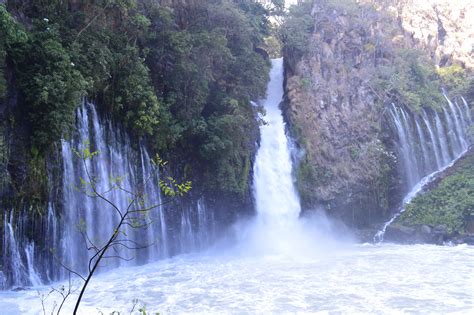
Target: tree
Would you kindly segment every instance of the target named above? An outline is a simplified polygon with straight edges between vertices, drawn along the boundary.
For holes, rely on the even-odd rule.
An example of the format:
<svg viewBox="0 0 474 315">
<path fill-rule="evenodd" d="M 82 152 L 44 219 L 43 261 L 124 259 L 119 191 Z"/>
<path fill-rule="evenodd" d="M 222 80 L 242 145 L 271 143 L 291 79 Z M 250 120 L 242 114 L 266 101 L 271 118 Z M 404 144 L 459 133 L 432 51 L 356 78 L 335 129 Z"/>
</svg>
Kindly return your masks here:
<svg viewBox="0 0 474 315">
<path fill-rule="evenodd" d="M 77 271 L 67 266 L 60 261 L 59 262 L 69 273 L 69 286 L 67 290 L 63 287 L 59 289 L 53 289 L 52 292 L 60 293 L 62 300 L 56 313 L 59 314 L 65 302 L 71 295 L 71 275 L 76 275 L 79 279 L 83 281 L 82 285 L 79 289 L 79 295 L 75 303 L 74 314 L 76 314 L 78 310 L 85 292 L 91 280 L 96 273 L 99 266 L 102 261 L 108 258 L 117 258 L 127 260 L 131 259 L 120 256 L 120 249 L 122 248 L 135 250 L 145 248 L 153 244 L 147 244 L 143 245 L 127 237 L 125 228 L 130 227 L 135 229 L 142 228 L 147 228 L 151 223 L 147 216 L 150 211 L 172 200 L 172 198 L 182 196 L 189 192 L 191 188 L 191 182 L 187 181 L 180 183 L 170 176 L 166 176 L 165 179 L 161 179 L 159 183 L 161 190 L 166 197 L 170 197 L 170 200 L 157 204 L 148 204 L 146 195 L 143 189 L 139 188 L 135 191 L 129 191 L 121 186 L 121 177 L 115 177 L 112 181 L 112 186 L 105 191 L 98 191 L 98 184 L 99 180 L 90 170 L 87 162 L 95 157 L 99 152 L 91 152 L 87 143 L 80 151 L 75 151 L 75 154 L 81 159 L 84 164 L 86 174 L 86 178 L 81 178 L 79 189 L 90 198 L 97 198 L 104 201 L 109 207 L 110 211 L 114 211 L 118 218 L 118 222 L 115 226 L 111 234 L 103 245 L 99 245 L 96 240 L 92 240 L 84 228 L 80 231 L 83 236 L 88 251 L 92 251 L 92 255 L 89 260 L 86 276 Z M 129 196 L 129 204 L 124 208 L 120 208 L 120 206 L 112 202 L 106 195 L 113 190 L 119 190 Z M 152 162 L 157 166 L 155 169 L 165 169 L 167 163 L 157 156 Z M 150 173 L 148 177 L 143 179 L 144 183 L 143 187 L 155 176 Z"/>
</svg>

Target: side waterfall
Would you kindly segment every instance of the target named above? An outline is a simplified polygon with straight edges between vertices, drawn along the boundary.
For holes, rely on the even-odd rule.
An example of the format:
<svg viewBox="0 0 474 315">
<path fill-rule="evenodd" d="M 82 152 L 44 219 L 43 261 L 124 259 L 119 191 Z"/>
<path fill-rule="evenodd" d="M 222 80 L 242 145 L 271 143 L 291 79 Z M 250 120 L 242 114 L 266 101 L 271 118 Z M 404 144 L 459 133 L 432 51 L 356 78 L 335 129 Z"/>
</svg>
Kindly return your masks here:
<svg viewBox="0 0 474 315">
<path fill-rule="evenodd" d="M 399 211 L 392 216 L 374 236 L 374 242 L 382 242 L 387 227 L 395 221 L 405 209 L 405 205 L 411 201 L 418 193 L 440 173 L 449 167 L 466 152 L 469 146 L 467 138 L 467 129 L 472 123 L 470 109 L 466 101 L 462 97 L 463 108 L 456 102 L 452 102 L 444 92 L 447 103 L 442 109 L 442 116 L 436 112 L 430 112 L 423 110 L 421 114 L 412 114 L 403 108 L 392 104 L 389 115 L 398 136 L 398 156 L 402 164 L 401 170 L 404 174 L 405 180 L 405 196 Z"/>
<path fill-rule="evenodd" d="M 58 262 L 77 272 L 86 272 L 87 263 L 93 252 L 87 250 L 85 236 L 98 245 L 102 245 L 113 232 L 118 216 L 107 202 L 86 195 L 80 188 L 82 179 L 87 181 L 86 167 L 96 182 L 97 190 L 106 194 L 106 198 L 123 210 L 128 204 L 130 195 L 122 190 L 116 189 L 110 190 L 118 177 L 121 181 L 120 187 L 128 191 L 136 191 L 135 187 L 140 187 L 146 194 L 146 205 L 160 205 L 163 199 L 160 193 L 158 173 L 151 161 L 149 152 L 143 144 L 133 144 L 127 134 L 107 120 L 100 118 L 93 104 L 85 102 L 76 111 L 76 129 L 70 140 L 62 140 L 61 145 L 59 167 L 62 171 L 58 182 L 60 187 L 56 202 L 50 202 L 41 218 L 33 223 L 27 211 L 18 214 L 8 210 L 9 216 L 5 214 L 3 230 L 3 265 L 0 274 L 0 288 L 34 286 L 65 278 L 68 273 Z M 213 212 L 208 208 L 203 197 L 194 202 L 183 203 L 179 200 L 166 206 L 159 206 L 150 211 L 146 217 L 136 218 L 139 222 L 149 224 L 148 229 L 127 227 L 124 232 L 132 245 L 121 248 L 119 253 L 111 253 L 116 258 L 107 258 L 101 269 L 108 269 L 116 267 L 142 264 L 182 253 L 203 249 L 209 246 L 214 237 L 216 226 Z M 74 152 L 79 152 L 88 146 L 91 152 L 99 152 L 91 159 L 84 161 Z M 34 228 L 41 244 L 29 238 L 27 230 Z M 126 247 L 141 247 L 140 249 L 131 249 Z M 149 181 L 144 180 L 152 175 Z"/>
<path fill-rule="evenodd" d="M 79 110 L 77 115 L 78 133 L 71 141 L 62 141 L 62 154 L 64 174 L 63 179 L 63 204 L 76 211 L 66 211 L 61 245 L 65 264 L 75 270 L 83 271 L 92 252 L 86 250 L 84 238 L 87 237 L 99 247 L 104 245 L 112 233 L 119 219 L 113 208 L 104 201 L 97 198 L 91 198 L 79 189 L 82 180 L 88 181 L 87 171 L 96 178 L 96 189 L 120 209 L 125 209 L 133 196 L 127 193 L 137 191 L 137 187 L 142 187 L 147 192 L 146 201 L 146 206 L 157 205 L 161 203 L 157 177 L 147 181 L 147 177 L 157 173 L 149 162 L 149 158 L 146 148 L 140 144 L 138 152 L 132 149 L 130 140 L 126 135 L 114 130 L 111 123 L 101 124 L 96 111 L 92 105 L 85 103 Z M 127 260 L 132 259 L 140 264 L 165 256 L 168 251 L 167 239 L 163 232 L 167 229 L 165 220 L 161 220 L 163 216 L 163 207 L 159 206 L 150 211 L 147 218 L 135 218 L 141 224 L 150 224 L 147 229 L 134 228 L 127 225 L 124 232 L 130 241 L 116 254 L 125 259 L 113 258 L 107 260 L 107 267 L 113 267 L 131 264 Z M 83 150 L 85 146 L 89 146 L 91 152 L 99 152 L 93 158 L 84 161 L 74 153 Z M 122 189 L 113 189 L 115 178 L 120 178 L 120 185 Z M 135 247 L 146 247 L 140 250 L 130 249 Z"/>
</svg>

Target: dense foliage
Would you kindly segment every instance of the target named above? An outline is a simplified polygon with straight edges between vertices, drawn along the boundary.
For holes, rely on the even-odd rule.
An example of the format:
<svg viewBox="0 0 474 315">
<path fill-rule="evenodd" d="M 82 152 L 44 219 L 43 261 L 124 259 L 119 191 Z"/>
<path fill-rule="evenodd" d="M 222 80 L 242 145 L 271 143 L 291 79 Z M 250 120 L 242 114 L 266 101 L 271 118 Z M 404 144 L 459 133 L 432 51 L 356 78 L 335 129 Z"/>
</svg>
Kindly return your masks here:
<svg viewBox="0 0 474 315">
<path fill-rule="evenodd" d="M 469 72 L 461 66 L 457 64 L 453 65 L 439 68 L 438 71 L 439 76 L 442 83 L 450 92 L 454 94 L 458 94 L 467 96 L 470 100 L 474 100 L 474 98 L 471 96 L 474 92 L 474 74 Z"/>
<path fill-rule="evenodd" d="M 156 1 L 103 0 L 99 1 L 50 1 L 46 3 L 22 0 L 8 3 L 8 8 L 0 4 L 1 31 L 7 35 L 0 38 L 0 57 L 11 61 L 19 95 L 20 117 L 29 128 L 32 151 L 45 155 L 62 136 L 67 136 L 74 119 L 74 112 L 83 97 L 88 97 L 97 103 L 101 112 L 125 127 L 137 138 L 146 138 L 151 147 L 167 158 L 179 157 L 186 170 L 198 169 L 199 173 L 205 174 L 204 185 L 240 195 L 246 194 L 248 184 L 247 179 L 254 142 L 246 141 L 255 130 L 255 113 L 249 101 L 263 96 L 268 78 L 269 63 L 265 56 L 258 52 L 269 32 L 268 11 L 255 0 L 217 0 L 162 6 Z M 6 87 L 2 68 L 0 68 L 0 96 L 5 95 Z"/>
<path fill-rule="evenodd" d="M 381 65 L 376 69 L 374 85 L 381 94 L 386 95 L 389 99 L 405 105 L 415 111 L 420 111 L 423 107 L 430 108 L 439 109 L 441 104 L 445 104 L 441 91 L 440 80 L 435 67 L 421 52 L 414 49 L 396 49 L 392 57 L 392 63 Z"/>
<path fill-rule="evenodd" d="M 26 33 L 22 29 L 16 22 L 3 5 L 0 5 L 0 72 L 0 102 L 6 96 L 7 84 L 5 76 L 5 62 L 7 51 L 17 44 L 26 41 Z"/>
<path fill-rule="evenodd" d="M 311 15 L 313 1 L 308 1 L 306 0 L 294 6 L 290 7 L 287 18 L 285 20 L 280 30 L 280 38 L 284 45 L 284 55 L 297 59 L 301 58 L 306 51 L 309 44 L 310 37 L 313 31 L 315 22 L 313 17 Z"/>
<path fill-rule="evenodd" d="M 402 214 L 399 220 L 404 224 L 410 225 L 419 224 L 425 224 L 433 226 L 441 224 L 446 225 L 448 232 L 463 232 L 465 226 L 466 218 L 470 217 L 474 217 L 474 154 L 471 152 L 468 156 L 459 162 L 456 166 L 455 170 L 442 179 L 434 188 L 425 193 L 414 198 L 411 203 L 407 205 L 406 211 Z"/>
</svg>

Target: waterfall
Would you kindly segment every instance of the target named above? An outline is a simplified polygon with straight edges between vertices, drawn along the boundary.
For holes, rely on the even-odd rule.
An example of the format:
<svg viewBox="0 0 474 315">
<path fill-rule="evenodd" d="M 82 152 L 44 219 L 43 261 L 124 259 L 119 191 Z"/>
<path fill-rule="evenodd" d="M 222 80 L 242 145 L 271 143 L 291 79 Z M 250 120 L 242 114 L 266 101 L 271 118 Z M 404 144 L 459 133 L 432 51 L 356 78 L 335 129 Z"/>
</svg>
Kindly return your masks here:
<svg viewBox="0 0 474 315">
<path fill-rule="evenodd" d="M 57 162 L 63 174 L 49 174 L 50 179 L 61 186 L 57 197 L 51 196 L 41 216 L 34 219 L 27 210 L 22 212 L 7 211 L 10 215 L 3 220 L 3 249 L 0 276 L 0 287 L 6 288 L 24 286 L 36 286 L 44 283 L 66 278 L 69 273 L 61 264 L 79 273 L 86 273 L 88 261 L 95 252 L 86 248 L 92 241 L 98 247 L 103 246 L 113 232 L 119 217 L 111 205 L 104 201 L 90 195 L 84 191 L 84 181 L 88 181 L 87 171 L 91 175 L 97 191 L 103 193 L 108 200 L 122 210 L 126 208 L 130 202 L 130 192 L 143 191 L 145 206 L 158 205 L 146 214 L 132 217 L 132 224 L 124 226 L 122 232 L 128 242 L 109 254 L 114 257 L 105 259 L 100 269 L 105 270 L 120 266 L 143 264 L 182 253 L 204 249 L 214 241 L 217 227 L 214 221 L 214 212 L 208 208 L 204 196 L 194 199 L 190 198 L 185 202 L 178 199 L 164 207 L 159 185 L 159 174 L 151 160 L 147 149 L 143 143 L 133 143 L 125 132 L 108 120 L 100 118 L 94 105 L 84 101 L 76 112 L 76 127 L 71 139 L 62 139 L 59 154 L 61 159 Z M 77 154 L 86 148 L 97 153 L 92 159 L 82 160 Z M 34 229 L 36 235 L 26 234 L 29 229 Z M 114 186 L 120 182 L 120 189 Z"/>
<path fill-rule="evenodd" d="M 465 109 L 461 110 L 459 106 L 451 101 L 445 93 L 444 95 L 448 104 L 442 108 L 444 122 L 436 111 L 430 115 L 424 110 L 421 115 L 408 112 L 404 107 L 399 107 L 392 104 L 389 114 L 398 138 L 398 155 L 402 162 L 401 168 L 405 177 L 405 197 L 399 210 L 383 226 L 374 237 L 374 241 L 378 242 L 383 241 L 383 237 L 387 227 L 396 220 L 405 209 L 405 205 L 411 201 L 418 193 L 440 173 L 452 165 L 460 157 L 468 150 L 467 135 L 467 129 L 472 122 L 469 116 L 470 111 L 466 101 L 462 98 Z M 423 121 L 425 131 L 421 126 Z M 433 151 L 433 155 L 428 154 Z"/>
<path fill-rule="evenodd" d="M 35 247 L 34 242 L 32 242 L 27 244 L 25 248 L 25 252 L 29 277 L 29 282 L 30 280 L 31 285 L 36 286 L 43 284 L 35 268 L 34 264 L 35 258 L 34 259 L 35 251 Z"/>
<path fill-rule="evenodd" d="M 29 284 L 29 278 L 28 271 L 24 264 L 20 254 L 19 245 L 16 239 L 12 224 L 13 216 L 12 212 L 8 221 L 5 213 L 4 222 L 4 233 L 5 233 L 3 249 L 4 251 L 3 256 L 8 257 L 11 263 L 10 266 L 13 280 L 11 284 L 14 287 L 21 286 L 26 283 Z"/>
<path fill-rule="evenodd" d="M 181 216 L 181 222 L 180 243 L 181 251 L 184 252 L 190 251 L 194 246 L 194 242 L 193 233 L 190 216 L 189 212 L 183 212 Z"/>
<path fill-rule="evenodd" d="M 464 116 L 463 110 L 462 110 L 457 101 L 456 99 L 454 102 L 454 103 L 456 111 L 456 115 L 458 115 L 460 122 L 461 126 L 461 130 L 467 130 L 469 125 L 468 118 Z M 467 143 L 466 139 L 463 139 L 463 142 Z"/>
<path fill-rule="evenodd" d="M 390 110 L 390 114 L 393 119 L 397 132 L 399 138 L 400 146 L 400 155 L 404 164 L 405 175 L 408 185 L 412 185 L 415 181 L 415 176 L 417 176 L 413 168 L 414 162 L 416 156 L 413 152 L 412 142 L 409 141 L 407 124 L 402 124 L 402 118 L 401 111 L 393 104 Z"/>
<path fill-rule="evenodd" d="M 153 211 L 149 216 L 149 218 L 152 223 L 152 228 L 147 228 L 148 238 L 150 240 L 162 240 L 157 244 L 160 246 L 151 246 L 149 252 L 150 260 L 155 260 L 161 257 L 168 257 L 169 254 L 168 249 L 168 239 L 166 231 L 166 224 L 160 191 L 158 185 L 148 184 L 145 187 L 145 192 L 147 197 L 147 201 L 151 204 L 160 205 L 157 211 Z M 157 183 L 159 180 L 154 173 L 150 174 L 146 170 L 152 170 L 151 160 L 147 151 L 142 147 L 140 147 L 140 158 L 142 174 L 141 173 L 142 179 L 146 179 L 151 175 L 150 181 Z"/>
<path fill-rule="evenodd" d="M 463 150 L 468 146 L 465 137 L 466 128 L 465 119 L 462 112 L 457 110 L 458 109 L 446 95 L 444 92 L 443 94 L 448 103 L 450 111 L 450 115 L 448 115 L 445 110 L 445 114 L 448 120 L 454 122 L 454 128 L 456 135 L 456 140 L 459 145 L 458 150 Z"/>
<path fill-rule="evenodd" d="M 86 102 L 77 110 L 77 135 L 70 140 L 62 142 L 63 176 L 63 203 L 76 211 L 68 211 L 63 223 L 64 229 L 62 237 L 64 260 L 76 270 L 84 270 L 91 253 L 85 249 L 84 235 L 77 228 L 78 224 L 93 242 L 102 245 L 112 233 L 118 221 L 118 214 L 105 201 L 88 197 L 77 189 L 78 184 L 87 177 L 86 169 L 96 176 L 96 189 L 100 192 L 107 192 L 106 198 L 123 210 L 129 205 L 131 195 L 126 192 L 133 192 L 140 187 L 144 193 L 146 206 L 160 205 L 151 210 L 144 216 L 135 216 L 134 221 L 147 228 L 136 228 L 126 225 L 124 233 L 133 245 L 128 247 L 143 247 L 137 250 L 133 248 L 122 248 L 118 254 L 123 258 L 108 259 L 106 268 L 146 263 L 181 253 L 203 249 L 211 243 L 214 230 L 213 213 L 206 207 L 203 197 L 185 207 L 171 208 L 167 211 L 163 205 L 159 185 L 159 174 L 152 163 L 147 148 L 140 142 L 135 150 L 129 137 L 109 121 L 101 121 L 94 106 Z M 81 161 L 73 152 L 80 152 L 85 146 L 89 146 L 91 152 L 98 151 L 92 160 Z M 120 189 L 111 189 L 117 179 L 120 180 Z"/>
<path fill-rule="evenodd" d="M 101 248 L 112 234 L 119 220 L 119 216 L 112 206 L 103 200 L 88 196 L 81 189 L 81 181 L 88 181 L 88 173 L 94 179 L 96 189 L 123 212 L 134 197 L 131 193 L 142 187 L 146 197 L 145 206 L 159 205 L 161 200 L 156 172 L 151 164 L 148 152 L 140 143 L 139 154 L 133 150 L 129 138 L 124 134 L 114 128 L 110 122 L 101 123 L 94 106 L 85 102 L 77 111 L 77 135 L 69 141 L 62 141 L 62 154 L 64 174 L 63 179 L 63 204 L 75 210 L 66 213 L 62 238 L 65 264 L 75 270 L 85 271 L 86 263 L 94 252 L 86 250 L 86 246 L 89 241 Z M 149 212 L 146 217 L 140 216 L 132 217 L 137 226 L 147 226 L 147 228 L 135 228 L 128 224 L 124 226 L 122 231 L 128 240 L 126 245 L 115 249 L 121 258 L 107 258 L 107 268 L 151 261 L 167 256 L 167 243 L 163 231 L 166 231 L 165 220 L 160 220 L 163 216 L 163 207 L 156 207 Z M 85 147 L 89 147 L 91 152 L 98 152 L 93 158 L 84 161 L 72 152 L 81 152 Z"/>
<path fill-rule="evenodd" d="M 257 212 L 257 224 L 254 230 L 254 242 L 260 242 L 263 248 L 279 252 L 288 250 L 293 246 L 291 234 L 295 232 L 295 225 L 297 224 L 300 211 L 300 205 L 298 196 L 296 192 L 292 175 L 292 164 L 289 143 L 285 131 L 285 125 L 279 105 L 282 100 L 283 92 L 283 59 L 272 59 L 272 68 L 270 74 L 270 81 L 267 88 L 267 97 L 262 103 L 266 113 L 264 118 L 265 122 L 260 128 L 261 142 L 256 157 L 254 168 L 254 194 Z"/>
<path fill-rule="evenodd" d="M 204 202 L 203 198 L 199 198 L 197 205 L 198 225 L 198 235 L 199 247 L 202 248 L 211 241 L 214 237 L 214 224 L 215 220 L 212 212 L 210 213 L 206 211 L 206 206 Z"/>
<path fill-rule="evenodd" d="M 465 112 L 466 117 L 467 119 L 468 125 L 472 124 L 473 121 L 472 120 L 471 110 L 470 109 L 467 102 L 464 97 L 461 96 L 461 100 L 462 100 Z"/>
<path fill-rule="evenodd" d="M 422 117 L 425 126 L 428 131 L 431 143 L 431 147 L 433 154 L 434 152 L 435 158 L 436 166 L 438 169 L 442 167 L 443 164 L 441 156 L 440 147 L 439 143 L 438 138 L 435 137 L 433 129 L 431 124 L 426 113 L 427 112 L 423 110 L 423 119 Z"/>
<path fill-rule="evenodd" d="M 212 241 L 216 239 L 216 224 L 213 211 L 209 211 L 203 198 L 199 198 L 195 206 L 191 207 L 187 207 L 182 211 L 179 223 L 180 225 L 180 233 L 174 237 L 179 239 L 179 251 L 182 252 L 201 250 L 205 249 Z"/>
<path fill-rule="evenodd" d="M 442 159 L 443 159 L 443 163 L 442 165 L 449 163 L 451 153 L 450 152 L 448 147 L 447 134 L 439 116 L 437 112 L 435 114 L 435 120 L 437 135 L 438 138 L 440 143 Z M 449 135 L 453 136 L 453 135 L 452 131 Z"/>
<path fill-rule="evenodd" d="M 282 100 L 283 92 L 283 62 L 281 58 L 272 60 L 272 68 L 270 74 L 271 80 L 268 85 L 267 90 L 267 98 L 262 102 L 266 112 L 265 119 L 265 124 L 261 126 L 260 130 L 261 134 L 261 140 L 260 147 L 257 153 L 254 170 L 255 174 L 254 190 L 256 203 L 256 207 L 259 217 L 267 221 L 271 224 L 280 225 L 284 225 L 289 221 L 293 221 L 298 218 L 300 211 L 299 199 L 295 189 L 292 174 L 292 163 L 288 140 L 285 133 L 285 126 L 279 105 Z"/>
<path fill-rule="evenodd" d="M 420 176 L 418 153 L 417 147 L 412 144 L 416 143 L 416 137 L 414 133 L 413 124 L 411 120 L 411 116 L 409 116 L 407 112 L 401 111 L 403 119 L 404 125 L 405 135 L 408 139 L 409 161 L 410 169 L 410 173 L 408 174 L 409 180 L 409 186 L 413 186 L 418 182 L 421 177 Z"/>
<path fill-rule="evenodd" d="M 415 123 L 418 135 L 418 139 L 421 145 L 422 155 L 424 166 L 423 172 L 429 172 L 433 169 L 431 164 L 432 162 L 429 156 L 428 148 L 427 147 L 427 143 L 423 130 L 422 130 L 418 119 Z"/>
<path fill-rule="evenodd" d="M 46 221 L 46 228 L 45 232 L 46 240 L 46 244 L 53 245 L 52 248 L 56 247 L 60 248 L 59 244 L 60 244 L 58 225 L 58 220 L 53 205 L 50 201 L 48 204 L 48 209 Z M 51 264 L 46 264 L 47 266 L 46 277 L 48 281 L 46 282 L 50 282 L 57 278 L 56 275 L 59 271 L 51 269 Z M 35 259 L 33 259 L 33 263 L 35 263 Z"/>
<path fill-rule="evenodd" d="M 4 222 L 3 257 L 4 261 L 9 261 L 9 271 L 12 275 L 12 276 L 9 282 L 4 280 L 6 284 L 12 287 L 20 287 L 26 285 L 41 285 L 42 281 L 34 265 L 35 251 L 35 247 L 34 242 L 23 244 L 18 240 L 17 236 L 14 230 L 13 211 L 12 211 L 8 220 L 5 212 Z M 21 254 L 22 245 L 24 245 L 23 251 L 24 255 Z"/>
</svg>

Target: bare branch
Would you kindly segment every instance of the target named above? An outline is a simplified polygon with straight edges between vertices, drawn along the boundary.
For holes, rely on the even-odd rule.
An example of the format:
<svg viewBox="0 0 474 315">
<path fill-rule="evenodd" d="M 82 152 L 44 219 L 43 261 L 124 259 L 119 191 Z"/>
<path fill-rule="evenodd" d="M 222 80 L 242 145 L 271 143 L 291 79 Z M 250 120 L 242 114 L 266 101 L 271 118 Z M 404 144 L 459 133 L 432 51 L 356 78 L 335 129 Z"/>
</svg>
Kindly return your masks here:
<svg viewBox="0 0 474 315">
<path fill-rule="evenodd" d="M 93 190 L 93 191 L 97 196 L 98 197 L 103 200 L 111 206 L 121 217 L 123 216 L 122 213 L 118 207 L 112 202 L 103 196 L 99 193 L 97 191 L 93 185 L 91 185 L 91 187 Z M 92 180 L 89 170 L 88 170 L 86 161 L 83 157 L 83 162 L 87 176 L 89 181 L 93 181 Z"/>
<path fill-rule="evenodd" d="M 134 259 L 132 258 L 126 258 L 119 255 L 112 255 L 110 256 L 103 256 L 104 259 L 109 258 L 115 258 L 126 261 L 130 261 Z"/>
<path fill-rule="evenodd" d="M 80 278 L 84 281 L 86 280 L 82 275 L 75 271 L 71 268 L 62 263 L 62 262 L 57 256 L 53 254 L 53 259 L 58 263 L 65 269 L 70 273 L 74 274 Z"/>
<path fill-rule="evenodd" d="M 88 24 L 83 28 L 79 31 L 74 40 L 75 43 L 77 40 L 83 32 L 87 29 L 93 24 L 95 20 L 103 14 L 104 14 L 107 8 L 112 2 L 111 0 L 111 2 L 107 2 L 107 3 L 104 7 L 102 11 L 100 12 L 90 20 Z"/>
<path fill-rule="evenodd" d="M 145 249 L 150 247 L 155 243 L 144 245 L 130 246 L 123 243 L 117 243 L 113 245 L 121 246 L 127 249 L 134 250 Z"/>
<path fill-rule="evenodd" d="M 94 249 L 96 251 L 100 250 L 98 248 L 90 239 L 87 233 L 88 232 L 82 232 L 80 233 L 84 239 L 84 241 L 86 244 L 87 251 L 88 250 L 90 250 Z M 87 245 L 90 244 L 90 246 Z"/>
<path fill-rule="evenodd" d="M 138 194 L 139 193 L 134 193 L 124 188 L 123 188 L 119 185 L 117 185 L 117 187 L 119 190 L 129 194 L 130 195 L 135 196 L 135 198 Z"/>
<path fill-rule="evenodd" d="M 128 226 L 132 228 L 133 228 L 137 229 L 146 228 L 151 225 L 152 222 L 146 222 L 142 224 L 137 225 L 137 224 L 132 223 L 128 222 L 126 222 L 122 225 Z"/>
</svg>

